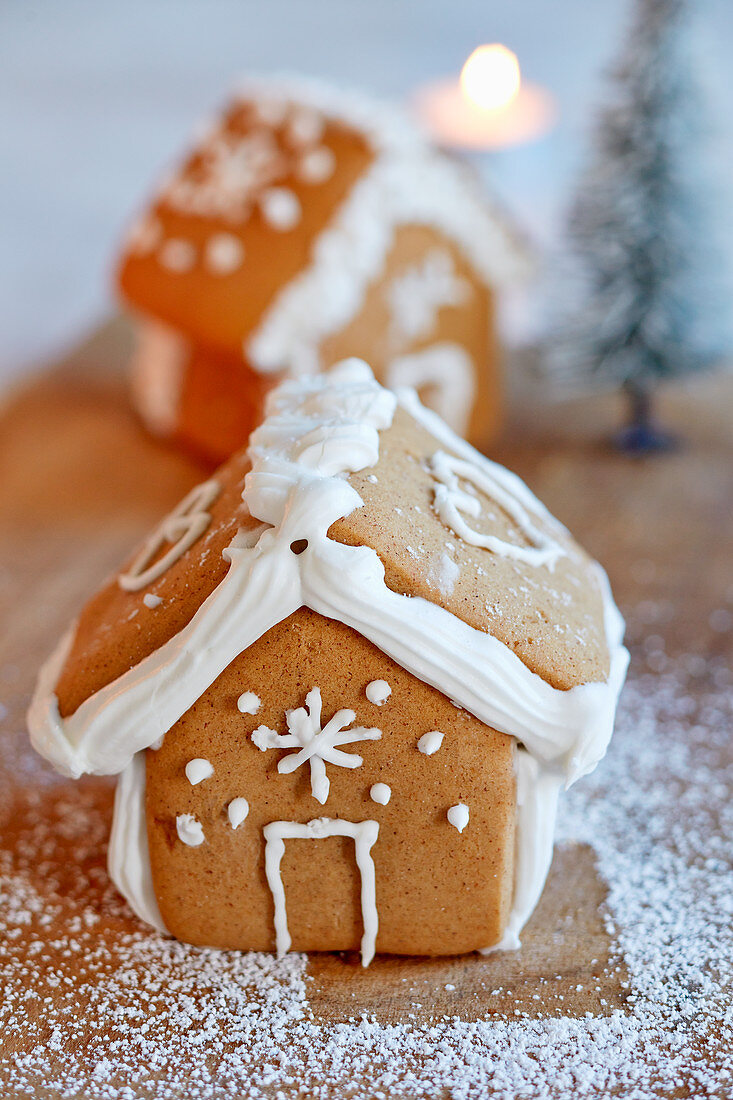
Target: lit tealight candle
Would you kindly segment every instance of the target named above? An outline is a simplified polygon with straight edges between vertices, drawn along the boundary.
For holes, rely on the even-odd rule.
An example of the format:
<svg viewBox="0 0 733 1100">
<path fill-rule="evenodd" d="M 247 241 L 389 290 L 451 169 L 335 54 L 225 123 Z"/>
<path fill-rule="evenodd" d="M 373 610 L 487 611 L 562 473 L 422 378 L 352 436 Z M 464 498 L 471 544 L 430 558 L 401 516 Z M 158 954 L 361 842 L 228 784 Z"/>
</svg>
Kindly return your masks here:
<svg viewBox="0 0 733 1100">
<path fill-rule="evenodd" d="M 496 43 L 477 47 L 465 62 L 459 80 L 444 80 L 422 87 L 415 96 L 416 109 L 422 121 L 437 142 L 453 148 L 488 150 L 526 143 L 539 137 L 550 129 L 555 119 L 554 101 L 546 90 L 522 81 L 519 63 L 515 54 L 506 46 Z"/>
</svg>

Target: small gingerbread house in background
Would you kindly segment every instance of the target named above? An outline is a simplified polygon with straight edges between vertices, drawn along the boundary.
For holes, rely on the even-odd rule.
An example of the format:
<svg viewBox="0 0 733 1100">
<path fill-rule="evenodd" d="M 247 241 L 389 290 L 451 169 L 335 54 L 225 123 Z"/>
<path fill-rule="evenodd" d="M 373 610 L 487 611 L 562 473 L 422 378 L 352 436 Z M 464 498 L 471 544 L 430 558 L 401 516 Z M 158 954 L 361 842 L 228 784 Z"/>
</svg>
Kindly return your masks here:
<svg viewBox="0 0 733 1100">
<path fill-rule="evenodd" d="M 495 430 L 500 408 L 498 348 L 495 317 L 497 292 L 526 268 L 526 254 L 515 232 L 469 170 L 438 151 L 394 108 L 310 80 L 250 80 L 161 191 L 126 240 L 119 268 L 120 291 L 139 317 L 133 388 L 136 405 L 154 432 L 177 437 L 219 461 L 244 444 L 261 418 L 265 393 L 284 376 L 311 375 L 350 355 L 366 357 L 385 386 L 409 385 L 458 432 L 483 447 Z"/>
<path fill-rule="evenodd" d="M 365 966 L 374 953 L 448 954 L 513 945 L 540 895 L 550 860 L 558 789 L 592 769 L 605 751 L 626 666 L 621 623 L 604 575 L 517 477 L 481 456 L 420 405 L 414 392 L 383 390 L 364 363 L 350 361 L 323 375 L 283 383 L 268 399 L 268 415 L 248 447 L 192 492 L 88 606 L 43 671 L 29 717 L 34 747 L 67 775 L 120 773 L 110 851 L 110 874 L 141 918 L 187 942 L 239 949 L 361 950 Z"/>
</svg>

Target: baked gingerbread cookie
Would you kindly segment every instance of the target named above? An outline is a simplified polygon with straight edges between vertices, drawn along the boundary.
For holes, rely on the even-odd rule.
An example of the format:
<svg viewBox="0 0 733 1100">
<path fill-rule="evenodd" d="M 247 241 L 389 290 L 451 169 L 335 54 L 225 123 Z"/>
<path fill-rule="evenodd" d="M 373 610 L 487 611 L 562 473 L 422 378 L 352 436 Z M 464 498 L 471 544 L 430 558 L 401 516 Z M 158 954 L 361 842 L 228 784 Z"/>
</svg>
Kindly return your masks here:
<svg viewBox="0 0 733 1100">
<path fill-rule="evenodd" d="M 519 934 L 539 898 L 550 862 L 559 790 L 595 767 L 607 747 L 627 660 L 622 625 L 604 574 L 514 474 L 481 456 L 421 404 L 413 391 L 383 389 L 365 363 L 350 359 L 322 375 L 285 381 L 268 396 L 267 417 L 244 450 L 186 497 L 84 610 L 43 670 L 28 718 L 34 747 L 65 774 L 119 774 L 109 858 L 110 874 L 139 917 L 189 943 L 239 949 L 360 950 L 365 966 L 376 952 L 437 955 L 519 946 Z"/>
<path fill-rule="evenodd" d="M 409 385 L 459 433 L 483 448 L 492 437 L 500 411 L 499 358 L 495 318 L 496 294 L 527 269 L 527 250 L 506 218 L 465 167 L 439 152 L 394 108 L 311 80 L 249 80 L 162 188 L 126 238 L 119 266 L 119 288 L 138 317 L 138 345 L 133 364 L 133 397 L 143 417 L 154 432 L 180 439 L 219 462 L 243 444 L 262 417 L 265 392 L 284 377 L 310 375 L 352 355 L 365 357 L 384 386 Z"/>
</svg>

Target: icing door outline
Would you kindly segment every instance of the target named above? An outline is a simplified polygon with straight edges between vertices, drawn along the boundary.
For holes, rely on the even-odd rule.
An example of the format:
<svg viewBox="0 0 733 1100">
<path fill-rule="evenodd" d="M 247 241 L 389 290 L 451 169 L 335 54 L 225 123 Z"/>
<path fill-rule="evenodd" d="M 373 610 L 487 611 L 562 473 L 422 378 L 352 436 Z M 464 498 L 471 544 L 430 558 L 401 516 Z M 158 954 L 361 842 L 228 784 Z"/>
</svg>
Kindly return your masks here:
<svg viewBox="0 0 733 1100">
<path fill-rule="evenodd" d="M 362 967 L 367 967 L 374 956 L 378 922 L 378 913 L 376 903 L 375 872 L 371 849 L 378 837 L 379 823 L 374 820 L 355 822 L 338 819 L 318 818 L 305 823 L 276 821 L 264 826 L 266 878 L 273 898 L 277 953 L 280 958 L 289 950 L 292 943 L 288 928 L 285 892 L 280 869 L 287 839 L 321 839 L 334 836 L 350 837 L 354 840 L 356 861 L 361 877 L 361 905 L 363 925 L 361 944 Z"/>
<path fill-rule="evenodd" d="M 451 342 L 441 342 L 417 352 L 396 357 L 387 366 L 384 385 L 393 389 L 403 386 L 409 386 L 419 391 L 424 388 L 430 391 L 426 394 L 421 394 L 421 400 L 441 416 L 458 435 L 466 435 L 475 393 L 475 373 L 473 361 L 463 347 Z"/>
</svg>

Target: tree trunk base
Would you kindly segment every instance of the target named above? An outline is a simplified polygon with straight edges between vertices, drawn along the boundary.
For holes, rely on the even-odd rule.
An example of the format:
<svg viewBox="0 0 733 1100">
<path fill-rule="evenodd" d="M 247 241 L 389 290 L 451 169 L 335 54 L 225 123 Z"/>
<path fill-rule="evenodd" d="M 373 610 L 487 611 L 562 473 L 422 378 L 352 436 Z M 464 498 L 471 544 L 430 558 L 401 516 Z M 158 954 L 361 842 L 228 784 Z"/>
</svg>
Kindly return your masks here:
<svg viewBox="0 0 733 1100">
<path fill-rule="evenodd" d="M 680 445 L 679 437 L 662 429 L 650 423 L 640 423 L 630 425 L 614 434 L 611 439 L 611 444 L 614 449 L 622 453 L 632 456 L 644 456 L 671 452 L 678 449 Z"/>
</svg>

